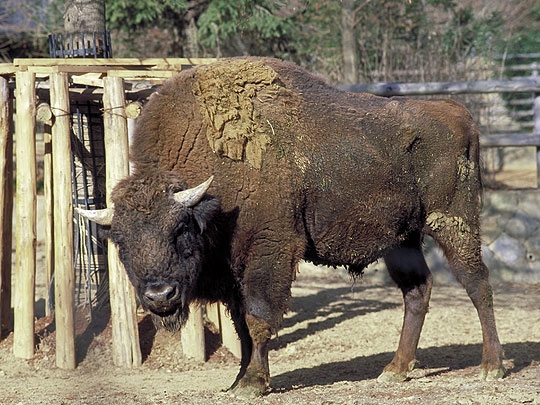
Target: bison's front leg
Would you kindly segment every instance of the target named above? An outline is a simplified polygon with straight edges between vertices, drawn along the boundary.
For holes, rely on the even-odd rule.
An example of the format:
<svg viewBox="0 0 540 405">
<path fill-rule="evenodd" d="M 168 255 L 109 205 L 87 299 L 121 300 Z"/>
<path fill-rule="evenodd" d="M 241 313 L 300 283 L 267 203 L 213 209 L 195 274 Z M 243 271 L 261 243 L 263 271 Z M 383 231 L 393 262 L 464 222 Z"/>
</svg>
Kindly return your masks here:
<svg viewBox="0 0 540 405">
<path fill-rule="evenodd" d="M 268 360 L 268 345 L 272 334 L 270 325 L 265 321 L 258 318 L 252 315 L 246 315 L 246 322 L 252 342 L 252 350 L 249 363 L 246 368 L 243 364 L 242 369 L 237 380 L 231 388 L 231 392 L 235 395 L 245 398 L 253 398 L 261 395 L 268 389 L 270 381 L 270 376 Z"/>
<path fill-rule="evenodd" d="M 268 358 L 268 347 L 271 336 L 278 329 L 284 313 L 288 308 L 290 298 L 292 281 L 295 274 L 300 243 L 295 243 L 294 234 L 284 239 L 276 238 L 269 227 L 264 230 L 257 233 L 255 238 L 250 232 L 251 240 L 246 244 L 246 237 L 238 238 L 245 243 L 239 244 L 243 248 L 243 255 L 238 255 L 245 259 L 244 270 L 234 272 L 242 275 L 239 283 L 242 287 L 243 303 L 245 310 L 245 323 L 251 339 L 251 355 L 245 371 L 241 370 L 239 377 L 231 389 L 232 394 L 243 397 L 253 397 L 262 395 L 268 388 L 270 384 L 270 376 Z M 284 232 L 281 226 L 280 233 Z"/>
</svg>

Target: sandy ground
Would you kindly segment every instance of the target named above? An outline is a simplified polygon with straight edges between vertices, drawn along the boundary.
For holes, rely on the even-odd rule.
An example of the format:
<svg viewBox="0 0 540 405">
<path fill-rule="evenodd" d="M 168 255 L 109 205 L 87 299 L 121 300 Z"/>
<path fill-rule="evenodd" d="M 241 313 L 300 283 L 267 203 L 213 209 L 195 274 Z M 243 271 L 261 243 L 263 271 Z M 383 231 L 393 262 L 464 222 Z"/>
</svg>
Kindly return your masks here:
<svg viewBox="0 0 540 405">
<path fill-rule="evenodd" d="M 463 290 L 458 285 L 435 285 L 431 305 L 418 350 L 419 367 L 412 372 L 408 381 L 394 384 L 377 383 L 376 378 L 397 347 L 402 316 L 401 293 L 394 287 L 371 283 L 369 277 L 354 282 L 342 273 L 328 270 L 311 269 L 301 273 L 294 285 L 291 309 L 284 320 L 279 336 L 274 339 L 270 353 L 272 390 L 266 395 L 250 404 L 540 404 L 540 285 L 495 284 L 495 302 L 499 333 L 505 349 L 508 374 L 504 380 L 488 383 L 478 379 L 481 345 L 480 327 L 474 308 Z M 12 334 L 0 342 L 0 403 L 11 404 L 227 404 L 248 403 L 223 392 L 233 381 L 238 370 L 238 361 L 225 349 L 216 345 L 216 336 L 209 335 L 209 362 L 198 363 L 183 356 L 179 337 L 163 331 L 155 332 L 148 318 L 142 315 L 140 325 L 144 365 L 135 369 L 116 368 L 112 363 L 110 341 L 111 331 L 106 319 L 98 318 L 88 327 L 79 328 L 77 369 L 69 371 L 59 369 L 54 366 L 54 334 L 46 317 L 38 320 L 39 340 L 35 360 L 16 359 L 11 352 Z"/>
</svg>

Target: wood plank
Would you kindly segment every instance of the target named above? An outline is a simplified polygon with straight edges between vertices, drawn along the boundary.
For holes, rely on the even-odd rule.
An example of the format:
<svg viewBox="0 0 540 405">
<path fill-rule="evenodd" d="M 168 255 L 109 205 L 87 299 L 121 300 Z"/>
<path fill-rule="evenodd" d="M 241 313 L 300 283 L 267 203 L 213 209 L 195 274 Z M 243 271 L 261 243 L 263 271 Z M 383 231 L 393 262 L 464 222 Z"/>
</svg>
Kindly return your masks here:
<svg viewBox="0 0 540 405">
<path fill-rule="evenodd" d="M 13 63 L 0 63 L 0 75 L 6 75 L 15 74 L 18 69 Z"/>
<path fill-rule="evenodd" d="M 12 326 L 11 318 L 11 292 L 12 250 L 12 229 L 13 207 L 13 131 L 12 123 L 13 121 L 12 100 L 10 93 L 8 81 L 6 78 L 0 77 L 0 208 L 2 215 L 0 215 L 0 326 L 0 338 L 3 330 L 11 330 Z"/>
<path fill-rule="evenodd" d="M 43 164 L 44 180 L 43 178 L 45 219 L 44 224 L 46 238 L 45 239 L 45 262 L 46 284 L 48 287 L 53 279 L 54 269 L 54 206 L 53 179 L 52 150 L 52 131 L 51 120 L 36 123 L 42 126 L 44 147 Z M 45 301 L 45 316 L 51 315 L 51 298 L 48 293 Z"/>
<path fill-rule="evenodd" d="M 140 349 L 137 318 L 136 313 L 136 295 L 119 258 L 117 247 L 109 240 L 108 250 L 109 281 L 112 323 L 113 359 L 115 365 L 126 367 L 138 367 L 142 362 L 142 357 Z M 115 184 L 129 174 L 128 149 L 128 131 L 125 110 L 124 82 L 121 78 L 113 77 L 105 77 L 103 102 L 104 108 L 104 131 L 105 153 L 107 159 L 106 172 L 106 188 L 107 206 L 113 206 L 110 197 Z"/>
<path fill-rule="evenodd" d="M 498 134 L 482 135 L 480 138 L 480 143 L 481 147 L 498 147 L 521 146 L 540 146 L 540 134 L 528 133 L 530 134 L 513 133 L 515 134 Z"/>
<path fill-rule="evenodd" d="M 536 92 L 540 92 L 540 77 L 531 77 L 531 78 L 508 80 L 485 80 L 466 82 L 436 82 L 414 83 L 384 83 L 341 85 L 335 87 L 343 90 L 353 92 L 364 92 L 382 96 L 394 96 L 415 95 L 420 96 L 431 95 L 454 94 L 491 93 L 503 93 Z"/>
<path fill-rule="evenodd" d="M 45 239 L 45 276 L 46 286 L 49 286 L 53 279 L 54 269 L 54 218 L 53 214 L 54 210 L 52 151 L 52 121 L 53 115 L 52 110 L 49 104 L 42 102 L 38 104 L 36 114 L 36 127 L 38 133 L 43 133 L 43 183 L 44 225 L 44 234 L 48 236 Z M 52 300 L 48 293 L 45 298 L 45 316 L 51 315 Z"/>
<path fill-rule="evenodd" d="M 35 310 L 34 306 L 35 294 L 36 247 L 36 168 L 35 127 L 36 101 L 34 88 L 35 76 L 32 72 L 16 72 L 16 148 L 17 163 L 15 244 L 16 248 L 14 301 L 14 333 L 13 352 L 16 357 L 31 359 L 34 353 L 34 322 Z"/>
<path fill-rule="evenodd" d="M 187 356 L 201 362 L 206 360 L 205 346 L 204 327 L 202 306 L 196 304 L 190 304 L 190 314 L 186 323 L 181 332 L 181 338 L 183 353 Z"/>
<path fill-rule="evenodd" d="M 229 315 L 225 306 L 222 303 L 206 304 L 206 312 L 208 320 L 212 322 L 219 330 L 222 345 L 228 349 L 235 357 L 241 359 L 241 344 L 232 320 Z"/>
<path fill-rule="evenodd" d="M 239 359 L 241 359 L 241 343 L 235 329 L 234 324 L 224 305 L 220 304 L 219 306 L 220 314 L 221 327 L 222 343 L 233 355 Z"/>
<path fill-rule="evenodd" d="M 540 135 L 540 90 L 534 96 L 533 111 L 534 115 L 533 116 L 534 125 L 533 126 L 533 130 L 535 134 Z M 537 172 L 537 187 L 540 188 L 540 144 L 538 144 L 536 150 Z"/>
<path fill-rule="evenodd" d="M 56 366 L 63 369 L 74 369 L 76 364 L 75 347 L 75 318 L 74 311 L 73 228 L 71 146 L 70 138 L 71 128 L 68 75 L 64 73 L 57 73 L 50 76 L 51 86 L 51 110 L 55 118 L 52 128 L 52 143 L 53 211 L 54 254 L 55 294 L 56 353 Z"/>
<path fill-rule="evenodd" d="M 179 67 L 178 69 L 168 70 L 108 70 L 107 75 L 111 77 L 121 77 L 127 80 L 156 79 L 160 81 L 172 77 L 182 70 Z"/>
<path fill-rule="evenodd" d="M 207 64 L 215 62 L 217 58 L 63 58 L 16 58 L 13 62 L 14 67 L 31 66 L 122 66 L 155 66 L 160 69 L 173 68 L 185 66 Z"/>
<path fill-rule="evenodd" d="M 39 65 L 35 66 L 23 66 L 24 70 L 36 73 L 36 75 L 44 76 L 45 77 L 53 73 L 65 72 L 75 74 L 86 74 L 95 73 L 104 74 L 112 68 L 110 66 L 78 65 L 62 65 L 44 66 Z M 117 66 L 116 65 L 115 69 L 127 69 L 127 67 Z"/>
<path fill-rule="evenodd" d="M 206 314 L 207 317 L 210 322 L 214 324 L 214 325 L 218 330 L 220 329 L 219 308 L 220 303 L 214 303 L 210 304 L 206 304 L 205 308 Z"/>
<path fill-rule="evenodd" d="M 116 66 L 113 69 L 109 66 L 31 66 L 24 70 L 32 72 L 41 78 L 46 78 L 53 73 L 64 72 L 72 74 L 71 81 L 72 83 L 95 87 L 103 87 L 102 78 L 106 75 L 113 77 L 121 77 L 127 80 L 134 80 L 132 81 L 143 80 L 152 81 L 156 83 L 160 83 L 169 78 L 175 75 L 182 70 L 182 67 L 171 68 L 167 70 L 145 69 L 137 70 L 126 67 Z"/>
<path fill-rule="evenodd" d="M 136 83 L 125 82 L 125 97 L 129 100 L 143 100 L 149 96 L 158 89 L 163 80 L 160 80 L 156 83 L 149 83 L 148 79 L 142 82 Z M 80 88 L 70 87 L 70 101 L 77 101 L 101 100 L 103 96 L 103 87 L 96 87 Z M 37 91 L 39 99 L 43 99 L 44 100 L 49 98 L 49 86 L 42 82 L 37 84 L 38 91 Z"/>
<path fill-rule="evenodd" d="M 75 78 L 81 78 L 77 80 L 83 80 L 87 77 L 93 76 L 105 75 L 117 77 L 121 77 L 127 80 L 139 80 L 148 78 L 153 79 L 161 79 L 173 76 L 182 70 L 181 66 L 175 67 L 171 67 L 166 70 L 162 69 L 143 69 L 137 70 L 129 67 L 115 66 L 112 70 L 110 66 L 29 66 L 26 70 L 35 73 L 41 77 L 45 77 L 53 73 L 64 72 L 74 74 L 72 82 L 77 83 Z M 85 85 L 103 87 L 102 83 L 87 83 L 81 82 Z"/>
<path fill-rule="evenodd" d="M 533 130 L 535 134 L 540 134 L 540 89 L 537 94 L 535 96 L 533 104 L 534 125 L 534 130 Z"/>
<path fill-rule="evenodd" d="M 95 87 L 103 87 L 103 74 L 95 72 L 90 72 L 92 73 L 88 73 L 77 75 L 72 75 L 70 80 L 74 84 L 82 85 L 86 86 Z"/>
</svg>

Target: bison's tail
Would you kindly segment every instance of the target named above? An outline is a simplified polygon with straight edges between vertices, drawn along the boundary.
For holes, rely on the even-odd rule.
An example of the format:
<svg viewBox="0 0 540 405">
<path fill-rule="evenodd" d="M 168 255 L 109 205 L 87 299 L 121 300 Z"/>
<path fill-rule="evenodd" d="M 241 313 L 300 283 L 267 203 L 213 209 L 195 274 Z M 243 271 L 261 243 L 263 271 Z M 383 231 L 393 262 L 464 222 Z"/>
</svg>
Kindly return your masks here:
<svg viewBox="0 0 540 405">
<path fill-rule="evenodd" d="M 476 181 L 477 185 L 477 189 L 479 201 L 479 209 L 481 210 L 484 201 L 483 194 L 484 183 L 483 174 L 484 165 L 481 157 L 480 150 L 480 132 L 474 123 L 471 129 L 471 134 L 469 146 L 469 153 L 468 160 L 474 163 L 475 173 L 472 173 L 471 180 Z"/>
</svg>

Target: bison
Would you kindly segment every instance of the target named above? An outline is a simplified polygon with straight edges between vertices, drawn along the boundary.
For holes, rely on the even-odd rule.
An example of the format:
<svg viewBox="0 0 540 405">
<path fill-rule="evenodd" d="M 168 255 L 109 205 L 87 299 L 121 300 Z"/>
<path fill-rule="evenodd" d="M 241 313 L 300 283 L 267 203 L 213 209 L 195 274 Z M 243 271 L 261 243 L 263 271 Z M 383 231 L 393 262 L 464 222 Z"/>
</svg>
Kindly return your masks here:
<svg viewBox="0 0 540 405">
<path fill-rule="evenodd" d="M 186 70 L 163 84 L 150 98 L 138 120 L 130 152 L 135 172 L 118 183 L 111 196 L 114 206 L 99 212 L 81 212 L 104 225 L 108 237 L 118 246 L 120 258 L 143 306 L 153 314 L 157 323 L 170 330 L 179 330 L 188 317 L 190 302 L 223 302 L 229 310 L 242 346 L 241 369 L 231 389 L 234 394 L 245 396 L 262 395 L 269 387 L 268 345 L 288 306 L 298 264 L 302 259 L 318 264 L 347 266 L 353 276 L 360 275 L 366 266 L 383 257 L 390 275 L 402 292 L 404 303 L 403 329 L 395 356 L 382 372 L 380 381 L 403 381 L 414 365 L 416 350 L 430 299 L 432 277 L 422 253 L 423 236 L 430 235 L 441 247 L 457 280 L 463 285 L 477 310 L 483 335 L 481 374 L 486 380 L 503 377 L 502 350 L 496 329 L 488 270 L 482 260 L 479 218 L 481 199 L 481 177 L 479 163 L 479 135 L 469 112 L 460 104 L 451 100 L 425 101 L 406 98 L 387 98 L 341 91 L 294 64 L 271 58 L 232 58 Z"/>
</svg>

